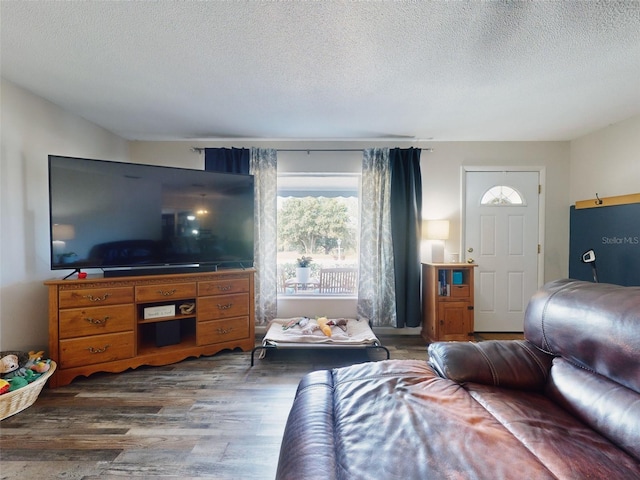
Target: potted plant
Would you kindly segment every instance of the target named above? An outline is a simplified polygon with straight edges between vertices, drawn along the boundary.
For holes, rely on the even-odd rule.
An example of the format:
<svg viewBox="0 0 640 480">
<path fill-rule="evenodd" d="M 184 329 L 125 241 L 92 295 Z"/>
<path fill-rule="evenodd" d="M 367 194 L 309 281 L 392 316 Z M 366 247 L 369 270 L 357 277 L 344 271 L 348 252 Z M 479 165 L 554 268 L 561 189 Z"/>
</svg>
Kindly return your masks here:
<svg viewBox="0 0 640 480">
<path fill-rule="evenodd" d="M 303 255 L 302 257 L 297 259 L 296 278 L 297 283 L 308 283 L 310 274 L 310 265 L 312 261 L 312 257 Z"/>
</svg>

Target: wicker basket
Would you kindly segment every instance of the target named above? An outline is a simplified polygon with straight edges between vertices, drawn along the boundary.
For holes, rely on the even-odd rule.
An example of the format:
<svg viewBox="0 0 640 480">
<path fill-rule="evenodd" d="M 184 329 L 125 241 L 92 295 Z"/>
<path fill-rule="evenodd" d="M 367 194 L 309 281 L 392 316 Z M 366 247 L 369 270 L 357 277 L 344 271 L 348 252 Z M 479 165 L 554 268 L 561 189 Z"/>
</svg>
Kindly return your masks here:
<svg viewBox="0 0 640 480">
<path fill-rule="evenodd" d="M 56 368 L 56 363 L 52 360 L 50 363 L 51 367 L 48 371 L 32 382 L 25 386 L 15 391 L 0 395 L 0 421 L 8 417 L 20 412 L 33 404 L 37 399 L 48 378 L 52 375 Z"/>
</svg>

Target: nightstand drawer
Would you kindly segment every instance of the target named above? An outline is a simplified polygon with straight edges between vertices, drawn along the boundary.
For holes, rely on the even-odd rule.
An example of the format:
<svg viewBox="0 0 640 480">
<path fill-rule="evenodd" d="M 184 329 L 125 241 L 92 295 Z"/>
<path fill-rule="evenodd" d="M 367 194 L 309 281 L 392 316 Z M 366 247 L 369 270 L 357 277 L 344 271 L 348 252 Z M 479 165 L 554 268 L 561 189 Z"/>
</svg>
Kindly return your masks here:
<svg viewBox="0 0 640 480">
<path fill-rule="evenodd" d="M 94 307 L 71 309 L 60 311 L 59 320 L 59 334 L 61 339 L 65 339 L 92 335 L 112 333 L 126 331 L 132 331 L 134 324 L 134 307 L 132 303 L 129 305 L 122 305 L 99 307 Z"/>
<path fill-rule="evenodd" d="M 191 283 L 184 283 L 164 284 L 137 286 L 135 288 L 136 302 L 161 302 L 166 300 L 195 298 L 196 294 L 196 282 Z"/>
<path fill-rule="evenodd" d="M 205 345 L 248 338 L 249 332 L 249 317 L 237 317 L 223 320 L 209 321 L 199 323 L 197 327 L 198 331 L 197 336 L 199 345 Z"/>
<path fill-rule="evenodd" d="M 451 285 L 450 288 L 450 296 L 456 298 L 468 298 L 470 295 L 470 289 L 469 285 Z"/>
<path fill-rule="evenodd" d="M 64 368 L 79 367 L 87 365 L 113 361 L 134 357 L 134 336 L 133 332 L 127 332 L 125 333 L 120 333 L 101 335 L 75 339 L 60 340 L 60 365 Z"/>
</svg>

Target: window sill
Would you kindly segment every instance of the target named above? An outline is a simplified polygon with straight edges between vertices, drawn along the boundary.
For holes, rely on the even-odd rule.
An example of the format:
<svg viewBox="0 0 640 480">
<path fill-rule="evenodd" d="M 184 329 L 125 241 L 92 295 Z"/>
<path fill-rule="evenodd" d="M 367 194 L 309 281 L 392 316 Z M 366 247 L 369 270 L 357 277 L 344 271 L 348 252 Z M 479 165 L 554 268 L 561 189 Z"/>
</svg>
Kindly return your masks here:
<svg viewBox="0 0 640 480">
<path fill-rule="evenodd" d="M 316 300 L 327 300 L 346 299 L 357 300 L 357 295 L 346 294 L 344 295 L 336 294 L 338 295 L 330 294 L 311 294 L 297 293 L 299 294 L 282 295 L 278 295 L 277 298 L 278 301 L 285 300 L 294 300 L 303 299 L 307 300 L 311 299 Z"/>
</svg>

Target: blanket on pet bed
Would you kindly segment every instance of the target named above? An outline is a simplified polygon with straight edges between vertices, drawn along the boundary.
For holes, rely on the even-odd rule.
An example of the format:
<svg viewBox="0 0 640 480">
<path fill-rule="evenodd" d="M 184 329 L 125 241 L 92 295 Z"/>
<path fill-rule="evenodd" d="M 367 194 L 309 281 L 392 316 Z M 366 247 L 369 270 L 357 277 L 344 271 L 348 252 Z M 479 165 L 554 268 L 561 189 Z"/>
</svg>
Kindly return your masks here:
<svg viewBox="0 0 640 480">
<path fill-rule="evenodd" d="M 263 345 L 311 344 L 347 345 L 351 346 L 379 344 L 379 341 L 371 329 L 368 319 L 364 318 L 359 319 L 347 318 L 328 319 L 327 325 L 330 329 L 331 335 L 326 335 L 322 330 L 317 320 L 304 317 L 298 317 L 289 319 L 276 319 L 272 321 L 263 340 Z"/>
</svg>

